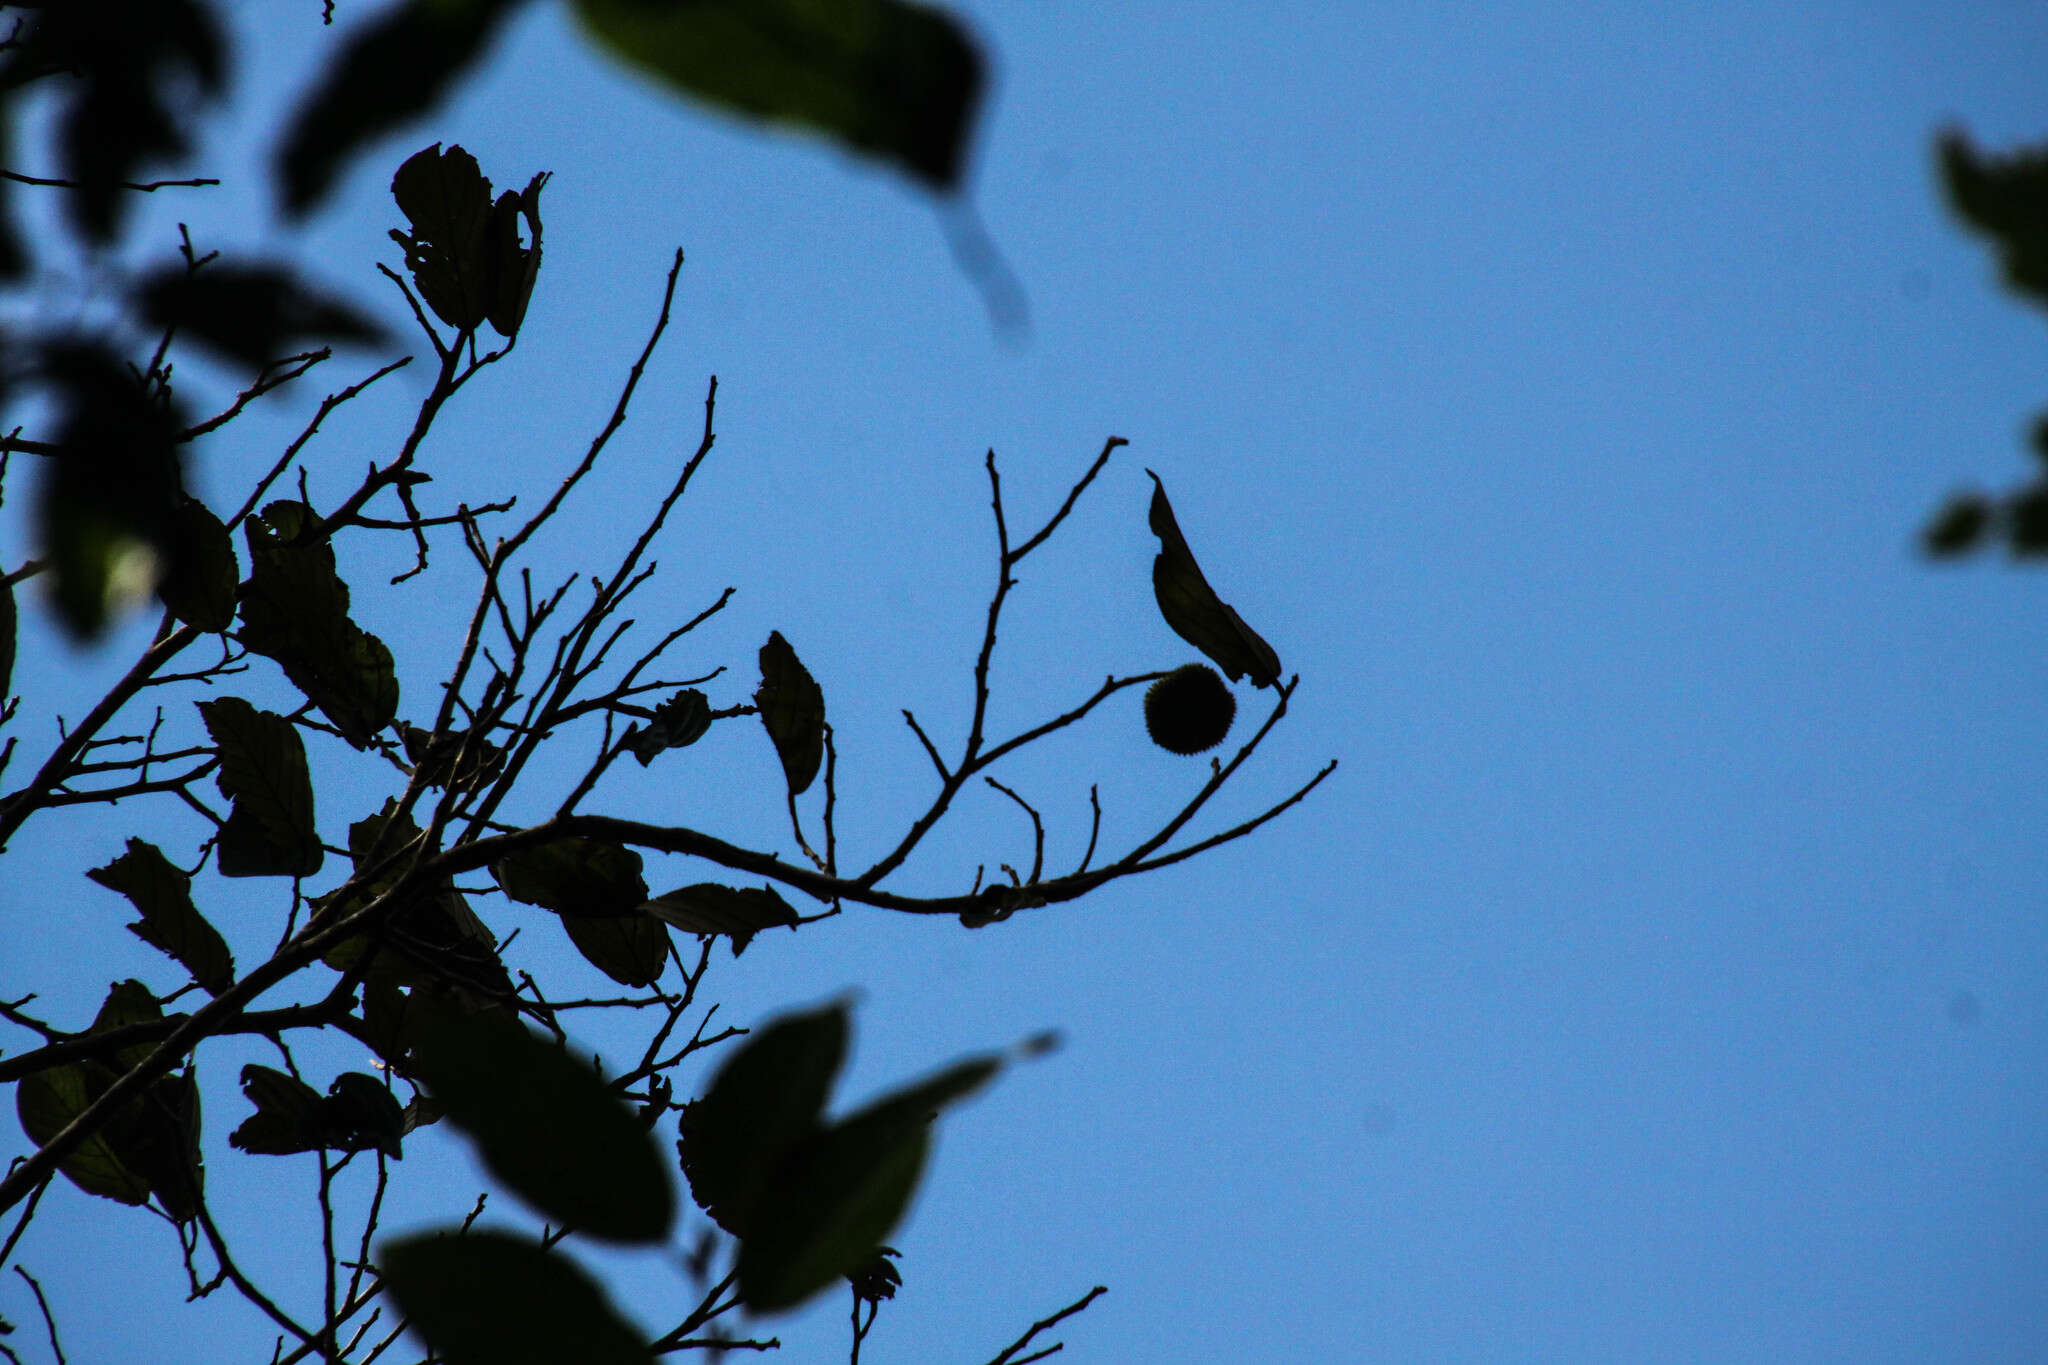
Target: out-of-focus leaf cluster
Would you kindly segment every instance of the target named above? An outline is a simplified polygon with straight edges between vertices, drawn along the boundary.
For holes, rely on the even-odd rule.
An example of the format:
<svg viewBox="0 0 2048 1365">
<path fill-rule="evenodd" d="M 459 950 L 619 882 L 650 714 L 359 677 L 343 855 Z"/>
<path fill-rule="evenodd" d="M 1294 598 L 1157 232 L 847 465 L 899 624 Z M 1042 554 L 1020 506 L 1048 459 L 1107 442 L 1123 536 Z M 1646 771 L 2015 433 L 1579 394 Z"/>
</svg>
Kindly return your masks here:
<svg viewBox="0 0 2048 1365">
<path fill-rule="evenodd" d="M 2048 146 L 2022 148 L 2000 156 L 1982 153 L 1959 131 L 1950 131 L 1937 143 L 1940 174 L 1950 205 L 1965 224 L 1986 239 L 1996 253 L 2004 282 L 2019 298 L 2048 309 Z M 1922 531 L 1923 547 L 1934 557 L 1955 557 L 2000 542 L 2015 558 L 2048 555 L 2048 411 L 2034 418 L 2028 443 L 2039 467 L 2032 481 L 2000 496 L 1968 491 L 1953 495 Z"/>
</svg>

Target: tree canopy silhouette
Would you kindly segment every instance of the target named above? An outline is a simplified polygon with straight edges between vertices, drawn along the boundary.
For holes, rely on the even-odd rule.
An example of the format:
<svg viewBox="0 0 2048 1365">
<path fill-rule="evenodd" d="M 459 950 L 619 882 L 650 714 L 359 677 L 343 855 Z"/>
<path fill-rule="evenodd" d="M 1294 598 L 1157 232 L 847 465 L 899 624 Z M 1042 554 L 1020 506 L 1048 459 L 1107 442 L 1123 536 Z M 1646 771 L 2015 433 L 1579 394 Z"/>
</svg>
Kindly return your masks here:
<svg viewBox="0 0 2048 1365">
<path fill-rule="evenodd" d="M 171 1228 L 195 1298 L 231 1291 L 276 1329 L 275 1361 L 375 1359 L 409 1331 L 447 1361 L 611 1361 L 774 1346 L 727 1329 L 842 1288 L 851 1298 L 852 1358 L 903 1277 L 890 1239 L 921 1180 L 936 1118 L 1048 1044 L 1032 1038 L 958 1060 L 843 1111 L 831 1102 L 852 1027 L 845 1001 L 796 1009 L 753 1029 L 714 1026 L 706 985 L 717 955 L 862 905 L 984 929 L 1195 857 L 1250 834 L 1309 795 L 1334 763 L 1221 828 L 1208 811 L 1287 713 L 1300 680 L 1206 578 L 1160 484 L 1126 525 L 1160 540 L 1153 582 L 1163 622 L 1216 666 L 1173 659 L 1078 685 L 1014 732 L 993 727 L 991 664 L 1011 590 L 1125 442 L 1110 436 L 1042 521 L 1015 527 L 993 451 L 985 459 L 998 569 L 969 675 L 971 719 L 948 741 L 903 713 L 933 771 L 929 801 L 889 843 L 856 853 L 840 837 L 831 690 L 778 630 L 747 660 L 690 670 L 674 663 L 732 590 L 657 622 L 650 551 L 717 443 L 717 379 L 706 382 L 697 440 L 603 562 L 551 566 L 535 543 L 619 438 L 670 313 L 683 256 L 677 251 L 608 417 L 545 487 L 444 490 L 428 469 L 437 418 L 512 361 L 543 271 L 544 169 L 518 166 L 502 191 L 463 147 L 433 142 L 401 160 L 390 182 L 398 262 L 381 270 L 410 312 L 429 381 L 398 441 L 362 467 L 324 448 L 321 427 L 342 406 L 384 399 L 407 354 L 356 371 L 222 503 L 196 497 L 187 462 L 243 433 L 246 414 L 315 374 L 399 344 L 361 299 L 307 283 L 290 260 L 225 260 L 184 240 L 176 259 L 109 284 L 116 325 L 15 330 L 0 341 L 1 482 L 32 465 L 35 547 L 0 557 L 0 852 L 67 819 L 110 832 L 109 860 L 48 893 L 49 961 L 8 963 L 0 1016 L 19 1039 L 0 1060 L 28 1146 L 0 1178 L 0 1264 L 17 1257 L 46 1198 L 83 1196 L 155 1211 Z M 826 137 L 941 194 L 957 193 L 972 138 L 984 62 L 957 20 L 899 0 L 838 4 L 575 0 L 576 15 L 597 44 L 697 101 Z M 121 247 L 134 196 L 212 182 L 141 177 L 179 170 L 234 72 L 218 14 L 205 0 L 88 0 L 11 7 L 0 109 L 53 99 L 52 176 L 7 172 L 13 191 L 63 195 L 65 229 L 89 252 Z M 309 213 L 373 139 L 430 111 L 486 54 L 518 0 L 410 0 L 347 33 L 276 146 L 277 195 L 291 214 Z M 1044 817 L 994 770 L 1052 735 L 1111 720 L 1110 700 L 1146 688 L 1145 722 L 1163 748 L 1193 754 L 1225 743 L 1239 704 L 1223 674 L 1271 696 L 1238 748 L 1196 770 L 1178 804 L 1126 847 L 1103 848 L 1101 802 L 1077 864 L 1048 866 Z M 681 766 L 714 726 L 754 727 L 780 773 L 787 830 L 717 830 L 657 823 L 606 805 L 618 761 Z M 37 698 L 65 720 L 54 744 L 21 734 L 13 678 L 20 611 L 45 609 L 82 641 L 153 599 L 159 624 L 103 694 Z M 215 1207 L 256 1197 L 263 1163 L 311 1156 L 325 1271 L 310 1302 L 279 1294 L 235 1254 Z M 518 1231 L 463 1222 L 387 1240 L 389 1164 L 443 1132 L 458 1132 L 534 1225 Z M 1031 855 L 933 887 L 903 869 L 977 779 L 1029 817 Z M 701 1215 L 668 1330 L 646 1339 L 574 1251 L 580 1245 L 681 1248 L 685 1190 Z M 100 951 L 106 896 L 124 900 L 161 970 L 114 984 L 90 1020 L 47 1017 L 34 1003 L 40 974 Z M 465 603 L 455 661 L 437 674 L 377 636 L 368 604 L 424 593 Z M 511 906 L 533 907 L 617 994 L 583 997 L 503 925 Z M 240 1067 L 238 1110 L 203 1119 L 207 1042 L 234 1036 L 267 1039 L 280 1064 Z M 226 407 L 201 416 L 173 377 L 191 351 L 245 379 Z M 597 1011 L 635 1030 L 636 1049 L 594 1062 L 565 1022 Z M 361 542 L 396 535 L 413 560 L 391 583 L 365 584 L 351 565 Z M 1018 1365 L 1060 1348 L 1036 1343 L 1103 1292 L 1098 1287 L 1034 1324 L 993 1359 Z M 30 292 L 41 244 L 0 215 L 0 271 Z M 677 1076 L 707 1052 L 717 1063 L 700 1095 L 679 1098 Z M 163 816 L 197 814 L 200 838 Z M 331 1063 L 336 1034 L 359 1064 Z"/>
</svg>

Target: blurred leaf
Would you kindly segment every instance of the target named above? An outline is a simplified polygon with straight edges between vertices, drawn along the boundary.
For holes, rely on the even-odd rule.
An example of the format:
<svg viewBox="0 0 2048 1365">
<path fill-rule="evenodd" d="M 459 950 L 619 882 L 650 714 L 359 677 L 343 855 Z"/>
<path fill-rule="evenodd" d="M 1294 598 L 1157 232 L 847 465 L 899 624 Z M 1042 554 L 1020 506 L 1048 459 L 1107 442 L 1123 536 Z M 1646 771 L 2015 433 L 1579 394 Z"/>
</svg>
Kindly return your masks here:
<svg viewBox="0 0 2048 1365">
<path fill-rule="evenodd" d="M 14 187 L 10 182 L 0 181 L 0 280 L 19 280 L 28 270 L 28 254 L 21 240 L 12 206 Z M 14 147 L 12 110 L 6 94 L 0 92 L 0 147 Z M 4 91 L 16 71 L 10 66 L 0 70 L 0 91 Z"/>
<path fill-rule="evenodd" d="M 707 732 L 712 720 L 708 698 L 699 690 L 693 688 L 680 690 L 668 701 L 657 707 L 645 728 L 631 727 L 622 740 L 644 768 L 662 751 L 692 745 Z"/>
<path fill-rule="evenodd" d="M 139 601 L 184 554 L 177 510 L 185 503 L 177 442 L 186 422 L 176 401 L 148 396 L 120 357 L 96 342 L 45 345 L 38 379 L 51 396 L 60 453 L 50 460 L 40 484 L 37 537 L 54 573 L 53 596 L 61 622 L 77 638 L 97 635 L 116 604 Z"/>
<path fill-rule="evenodd" d="M 738 1263 L 738 1293 L 751 1311 L 762 1312 L 791 1308 L 861 1268 L 906 1211 L 929 1153 L 931 1123 L 941 1109 L 983 1087 L 1002 1067 L 999 1057 L 982 1057 L 961 1062 L 933 1077 L 884 1098 L 805 1141 L 781 1163 L 770 1197 L 762 1202 L 753 1233 L 744 1239 Z"/>
<path fill-rule="evenodd" d="M 1922 532 L 1923 549 L 1933 557 L 1952 557 L 1978 548 L 1992 524 L 1992 509 L 1984 498 L 1974 495 L 1958 495 L 1950 500 Z"/>
<path fill-rule="evenodd" d="M 572 942 L 585 959 L 613 980 L 628 986 L 650 986 L 659 981 L 667 965 L 670 942 L 665 924 L 651 915 L 638 910 L 626 914 L 591 917 L 563 914 L 562 924 Z"/>
<path fill-rule="evenodd" d="M 4 570 L 0 570 L 0 705 L 4 705 L 10 694 L 11 675 L 15 658 L 18 623 L 18 612 L 12 582 L 6 579 Z"/>
<path fill-rule="evenodd" d="M 175 328 L 230 359 L 258 367 L 280 358 L 297 343 L 327 341 L 373 343 L 386 339 L 384 327 L 350 303 L 306 288 L 288 267 L 276 264 L 233 266 L 217 262 L 197 271 L 181 265 L 166 267 L 140 280 L 135 295 L 140 315 L 156 328 Z"/>
<path fill-rule="evenodd" d="M 472 1231 L 461 1235 L 427 1234 L 387 1242 L 381 1254 L 381 1278 L 416 1331 L 449 1365 L 649 1365 L 653 1357 L 636 1332 L 609 1302 L 598 1282 L 568 1258 L 530 1239 L 489 1231 Z"/>
<path fill-rule="evenodd" d="M 814 781 L 822 760 L 825 704 L 819 687 L 780 632 L 773 632 L 758 654 L 763 679 L 754 697 L 758 712 L 782 763 L 791 796 L 801 794 Z"/>
<path fill-rule="evenodd" d="M 2011 553 L 2016 557 L 2033 557 L 2048 553 L 2048 485 L 2037 483 L 2009 495 L 2006 507 L 2006 519 Z"/>
<path fill-rule="evenodd" d="M 230 817 L 221 830 L 217 850 L 219 871 L 225 876 L 283 875 L 301 877 L 315 874 L 325 861 L 314 818 L 314 796 L 303 744 L 294 725 L 281 715 L 259 710 L 241 698 L 225 697 L 196 703 L 221 759 L 216 781 L 222 793 L 233 801 Z"/>
<path fill-rule="evenodd" d="M 796 912 L 771 888 L 732 888 L 717 884 L 703 883 L 676 889 L 646 903 L 646 910 L 671 926 L 696 934 L 725 934 L 731 938 L 734 956 L 740 955 L 756 932 L 769 927 L 796 927 L 800 920 Z"/>
<path fill-rule="evenodd" d="M 477 62 L 502 24 L 524 0 L 410 0 L 382 13 L 354 32 L 327 70 L 315 91 L 298 107 L 277 157 L 277 178 L 287 214 L 304 215 L 326 196 L 347 161 L 362 152 L 369 142 L 434 107 L 469 66 Z"/>
<path fill-rule="evenodd" d="M 640 853 L 621 845 L 593 839 L 565 838 L 518 851 L 492 863 L 489 870 L 506 896 L 568 916 L 599 917 L 631 914 L 648 899 Z"/>
<path fill-rule="evenodd" d="M 999 1057 L 970 1058 L 905 1089 L 889 1094 L 839 1123 L 826 1124 L 823 1109 L 844 1058 L 847 1034 L 846 1006 L 838 1004 L 779 1019 L 753 1035 L 720 1069 L 706 1094 L 683 1108 L 678 1149 L 696 1201 L 723 1228 L 741 1239 L 738 1292 L 751 1311 L 764 1312 L 793 1307 L 839 1278 L 860 1273 L 909 1205 L 928 1151 L 930 1122 L 940 1110 L 983 1086 L 1003 1065 Z"/>
<path fill-rule="evenodd" d="M 53 86 L 58 95 L 57 140 L 61 149 L 62 177 L 78 185 L 64 197 L 65 208 L 82 235 L 98 245 L 112 241 L 133 195 L 120 187 L 148 163 L 183 156 L 197 96 L 219 95 L 225 83 L 227 52 L 211 6 L 194 0 L 68 0 L 60 4 L 39 6 L 0 76 L 0 88 L 17 88 L 52 72 L 62 72 L 69 78 Z"/>
<path fill-rule="evenodd" d="M 188 876 L 170 862 L 155 845 L 135 837 L 127 840 L 127 852 L 105 866 L 87 871 L 88 878 L 126 897 L 143 918 L 127 927 L 132 933 L 177 960 L 209 994 L 217 995 L 233 982 L 233 959 L 223 939 L 191 902 Z"/>
<path fill-rule="evenodd" d="M 1150 505 L 1149 526 L 1161 541 L 1161 550 L 1154 562 L 1153 579 L 1157 601 L 1165 621 L 1177 634 L 1208 656 L 1233 681 L 1247 674 L 1255 686 L 1263 688 L 1277 683 L 1281 666 L 1273 649 L 1218 597 L 1203 575 L 1178 526 L 1161 480 L 1154 474 L 1155 491 Z"/>
<path fill-rule="evenodd" d="M 178 548 L 157 584 L 158 596 L 175 617 L 204 632 L 224 632 L 233 622 L 240 571 L 230 535 L 222 522 L 199 500 L 187 497 L 177 500 L 171 512 L 173 539 Z"/>
<path fill-rule="evenodd" d="M 847 1007 L 836 1002 L 822 1009 L 781 1017 L 754 1031 L 719 1069 L 705 1095 L 685 1106 L 680 1119 L 679 1153 L 696 1202 L 728 1233 L 745 1238 L 755 1224 L 756 1209 L 777 1176 L 778 1165 L 791 1149 L 819 1129 L 833 1083 L 844 1061 L 848 1035 Z"/>
<path fill-rule="evenodd" d="M 962 177 L 984 81 L 983 58 L 962 24 L 940 11 L 894 0 L 575 0 L 585 26 L 618 56 L 685 94 L 749 117 L 795 125 L 901 169 L 939 191 L 952 189 Z"/>
<path fill-rule="evenodd" d="M 254 652 L 271 657 L 352 746 L 361 749 L 396 717 L 400 690 L 390 652 L 375 636 L 359 628 L 349 617 L 349 591 L 336 572 L 334 553 L 305 504 L 280 500 L 244 524 L 251 557 L 251 574 L 242 592 L 240 643 Z"/>
<path fill-rule="evenodd" d="M 1992 240 L 1999 252 L 2005 280 L 2009 287 L 2037 303 L 2048 303 L 2048 146 L 2021 149 L 2003 156 L 1988 156 L 1977 151 L 1963 132 L 1951 129 L 1940 137 L 1938 148 L 1941 170 L 1952 207 L 1971 226 Z"/>
<path fill-rule="evenodd" d="M 449 1118 L 474 1139 L 492 1173 L 547 1217 L 601 1239 L 652 1243 L 666 1237 L 674 1217 L 674 1194 L 654 1140 L 632 1109 L 589 1068 L 559 1047 L 537 1038 L 502 1010 L 463 1014 L 415 996 L 415 1009 L 424 1005 L 416 1047 L 416 1069 Z"/>
</svg>

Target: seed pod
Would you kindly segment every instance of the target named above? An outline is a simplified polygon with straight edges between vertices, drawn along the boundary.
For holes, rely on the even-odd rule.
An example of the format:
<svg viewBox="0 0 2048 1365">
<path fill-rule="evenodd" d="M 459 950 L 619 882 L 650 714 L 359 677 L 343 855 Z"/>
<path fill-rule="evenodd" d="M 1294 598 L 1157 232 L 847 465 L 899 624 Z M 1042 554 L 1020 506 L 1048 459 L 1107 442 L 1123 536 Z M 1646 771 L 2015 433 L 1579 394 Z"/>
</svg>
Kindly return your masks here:
<svg viewBox="0 0 2048 1365">
<path fill-rule="evenodd" d="M 1156 744 L 1176 754 L 1191 755 L 1212 748 L 1226 737 L 1237 709 L 1234 697 L 1217 672 L 1205 664 L 1188 664 L 1153 683 L 1146 693 L 1144 708 L 1148 733 Z"/>
</svg>

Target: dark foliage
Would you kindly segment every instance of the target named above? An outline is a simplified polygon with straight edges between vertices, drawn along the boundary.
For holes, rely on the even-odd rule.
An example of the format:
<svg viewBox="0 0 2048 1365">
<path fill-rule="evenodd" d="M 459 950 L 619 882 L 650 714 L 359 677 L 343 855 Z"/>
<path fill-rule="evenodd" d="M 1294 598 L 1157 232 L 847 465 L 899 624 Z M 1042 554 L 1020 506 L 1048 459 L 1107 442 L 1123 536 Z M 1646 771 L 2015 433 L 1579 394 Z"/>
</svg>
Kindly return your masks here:
<svg viewBox="0 0 2048 1365">
<path fill-rule="evenodd" d="M 533 589 L 531 542 L 606 452 L 669 319 L 681 253 L 608 421 L 536 512 L 508 525 L 514 498 L 443 500 L 419 460 L 438 414 L 513 353 L 542 269 L 541 173 L 499 193 L 465 149 L 435 143 L 402 160 L 391 183 L 403 269 L 390 271 L 433 368 L 401 442 L 362 461 L 316 451 L 321 422 L 413 358 L 386 362 L 332 392 L 280 455 L 235 466 L 236 511 L 192 496 L 192 444 L 351 348 L 394 343 L 365 307 L 278 260 L 222 260 L 183 241 L 177 259 L 132 276 L 102 271 L 117 324 L 88 334 L 61 323 L 0 338 L 0 400 L 31 414 L 0 449 L 0 481 L 33 462 L 35 554 L 0 560 L 0 846 L 80 813 L 115 843 L 85 877 L 125 901 L 162 971 L 113 985 L 91 1022 L 70 1029 L 28 1013 L 35 982 L 1 993 L 0 1020 L 36 1039 L 0 1057 L 31 1152 L 0 1177 L 0 1212 L 18 1209 L 4 1261 L 59 1175 L 84 1194 L 163 1215 L 198 1298 L 229 1288 L 277 1329 L 277 1362 L 372 1360 L 409 1329 L 449 1362 L 617 1361 L 775 1346 L 727 1334 L 723 1319 L 787 1311 L 844 1281 L 853 1294 L 853 1355 L 904 1280 L 887 1245 L 919 1185 L 938 1117 L 995 1078 L 1008 1056 L 971 1056 L 837 1116 L 827 1111 L 851 1026 L 838 1002 L 746 1029 L 716 1028 L 700 991 L 721 938 L 732 950 L 856 905 L 983 928 L 1241 839 L 1306 796 L 1334 764 L 1246 820 L 1197 836 L 1184 833 L 1284 716 L 1295 688 L 1272 649 L 1208 587 L 1159 489 L 1149 518 L 1163 546 L 1153 575 L 1164 622 L 1226 670 L 1275 693 L 1263 724 L 1147 835 L 1099 859 L 1101 803 L 1078 865 L 1050 870 L 1042 815 L 991 771 L 1011 754 L 1085 721 L 1117 694 L 1149 684 L 1147 725 L 1180 753 L 1220 743 L 1236 704 L 1206 665 L 1124 674 L 1007 737 L 990 732 L 990 662 L 1009 589 L 1124 442 L 1111 437 L 1048 521 L 1013 544 L 993 453 L 987 463 L 1001 562 L 972 676 L 973 718 L 948 754 L 905 712 L 937 775 L 929 805 L 863 867 L 841 865 L 835 740 L 822 685 L 778 631 L 758 651 L 759 686 L 716 695 L 726 664 L 688 678 L 658 676 L 731 592 L 644 645 L 623 610 L 654 571 L 646 553 L 715 443 L 716 380 L 706 390 L 702 438 L 612 563 L 577 566 L 557 592 Z M 818 134 L 950 193 L 967 167 L 985 64 L 957 20 L 903 0 L 760 4 L 571 0 L 600 45 L 696 101 Z M 9 177 L 64 197 L 75 252 L 111 260 L 133 195 L 211 181 L 137 181 L 190 153 L 201 106 L 229 90 L 231 59 L 209 0 L 80 0 L 23 9 L 0 68 L 0 128 L 33 93 L 55 95 L 54 177 Z M 278 195 L 294 212 L 310 211 L 381 134 L 434 108 L 484 56 L 520 0 L 416 0 L 379 12 L 343 39 L 279 145 Z M 788 838 L 770 829 L 744 841 L 599 811 L 618 760 L 686 766 L 716 724 L 757 716 L 787 799 Z M 18 588 L 40 578 L 57 620 L 84 642 L 155 594 L 158 628 L 103 696 L 56 699 L 66 721 L 52 742 L 13 732 Z M 389 1166 L 438 1126 L 469 1141 L 494 1179 L 544 1227 L 537 1237 L 461 1225 L 381 1242 Z M 264 1162 L 311 1161 L 326 1274 L 317 1302 L 283 1306 L 235 1256 L 211 1210 L 265 1187 Z M 454 553 L 477 581 L 459 656 L 434 685 L 402 688 L 400 660 L 357 618 Z M 948 890 L 902 890 L 896 875 L 977 776 L 1030 815 L 1033 848 L 995 881 L 954 868 Z M 647 1341 L 573 1255 L 583 1240 L 658 1250 L 679 1243 L 685 1218 L 699 1223 L 672 1328 Z M 282 1065 L 247 1064 L 209 1185 L 200 1097 L 201 1043 L 238 1034 L 265 1039 Z M 625 994 L 573 999 L 557 970 L 512 945 L 538 919 Z M 188 350 L 246 382 L 225 412 L 195 420 L 172 378 Z M 417 553 L 409 573 L 359 594 L 347 546 L 395 532 Z M 603 1010 L 644 1035 L 637 1055 L 596 1060 L 564 1028 L 573 1010 Z M 650 895 L 649 858 L 708 861 L 714 877 Z M 302 1064 L 314 1035 L 362 1047 L 368 1069 Z M 52 951 L 90 955 L 100 921 L 53 917 Z M 699 1099 L 677 1099 L 677 1082 L 700 1054 L 733 1044 Z M 20 279 L 33 254 L 0 208 L 0 275 Z M 1015 1361 L 1038 1335 L 1092 1303 L 1100 1288 L 1035 1325 L 996 1359 Z M 538 810 L 531 787 L 542 766 L 573 781 Z M 160 844 L 112 825 L 113 812 L 164 826 Z M 41 745 L 33 771 L 8 770 L 18 749 Z"/>
</svg>

